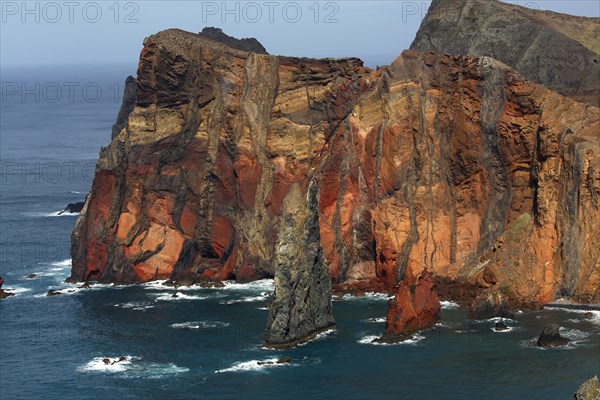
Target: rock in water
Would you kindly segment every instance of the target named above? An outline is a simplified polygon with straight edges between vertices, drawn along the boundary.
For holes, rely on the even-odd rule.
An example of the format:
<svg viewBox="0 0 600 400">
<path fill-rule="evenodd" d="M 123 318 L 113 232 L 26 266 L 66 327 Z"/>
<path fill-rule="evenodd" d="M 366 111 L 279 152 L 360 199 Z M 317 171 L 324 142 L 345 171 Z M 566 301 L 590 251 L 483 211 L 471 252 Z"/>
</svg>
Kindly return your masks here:
<svg viewBox="0 0 600 400">
<path fill-rule="evenodd" d="M 541 347 L 556 347 L 568 344 L 570 340 L 561 336 L 559 332 L 560 327 L 556 324 L 550 324 L 545 326 L 536 344 Z"/>
<path fill-rule="evenodd" d="M 497 322 L 494 329 L 499 332 L 508 330 L 508 326 L 502 322 Z"/>
<path fill-rule="evenodd" d="M 85 204 L 85 201 L 83 202 L 68 203 L 64 210 L 61 211 L 57 214 L 60 215 L 66 212 L 67 213 L 77 213 L 81 212 Z"/>
<path fill-rule="evenodd" d="M 307 195 L 303 195 L 300 183 L 296 183 L 291 188 L 284 200 L 279 233 L 274 257 L 275 281 L 274 301 L 269 311 L 265 341 L 265 346 L 276 348 L 288 348 L 311 339 L 317 334 L 331 327 L 335 324 L 332 312 L 332 288 L 329 270 L 325 262 L 320 242 L 320 234 L 318 214 L 318 187 L 310 183 Z"/>
<path fill-rule="evenodd" d="M 4 282 L 3 278 L 0 275 L 0 299 L 1 299 L 15 295 L 13 293 L 7 292 L 2 289 L 2 286 Z"/>
<path fill-rule="evenodd" d="M 439 0 L 433 1 L 410 48 L 420 51 L 434 51 L 438 53 L 490 56 L 513 68 L 529 79 L 562 94 L 598 107 L 600 103 L 600 64 L 598 60 L 600 52 L 600 42 L 597 35 L 597 19 L 562 14 L 523 7 L 494 0 Z"/>
<path fill-rule="evenodd" d="M 513 318 L 514 316 L 510 309 L 508 301 L 502 293 L 495 291 L 496 292 L 482 293 L 476 297 L 469 310 L 468 318 L 471 319 L 481 320 L 499 317 L 506 318 Z"/>
<path fill-rule="evenodd" d="M 416 331 L 433 326 L 439 318 L 441 307 L 439 299 L 434 289 L 435 287 L 434 281 L 429 272 L 426 270 L 416 279 L 416 283 L 410 286 L 402 282 L 397 286 L 394 297 L 388 301 L 389 307 L 386 319 L 386 326 L 384 335 L 380 341 L 389 342 L 408 338 L 410 334 Z"/>
<path fill-rule="evenodd" d="M 584 382 L 578 389 L 574 396 L 574 400 L 600 400 L 600 383 L 597 376 L 594 377 Z"/>
</svg>

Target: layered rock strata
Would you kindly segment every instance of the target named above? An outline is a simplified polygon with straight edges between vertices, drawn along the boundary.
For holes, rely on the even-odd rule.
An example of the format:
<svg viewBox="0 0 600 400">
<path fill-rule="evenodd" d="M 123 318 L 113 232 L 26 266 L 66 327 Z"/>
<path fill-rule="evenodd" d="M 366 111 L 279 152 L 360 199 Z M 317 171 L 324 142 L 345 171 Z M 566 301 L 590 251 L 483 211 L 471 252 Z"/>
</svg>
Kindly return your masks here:
<svg viewBox="0 0 600 400">
<path fill-rule="evenodd" d="M 404 51 L 391 65 L 370 71 L 357 59 L 305 59 L 264 55 L 238 50 L 199 35 L 171 29 L 146 38 L 139 63 L 135 104 L 124 126 L 101 153 L 90 195 L 72 233 L 72 280 L 129 283 L 160 279 L 195 281 L 234 279 L 245 281 L 277 275 L 274 264 L 284 236 L 291 246 L 303 238 L 282 233 L 286 199 L 298 184 L 306 195 L 310 177 L 318 189 L 312 206 L 318 209 L 319 240 L 332 282 L 337 290 L 384 290 L 392 293 L 399 281 L 413 282 L 425 268 L 446 285 L 504 292 L 510 302 L 522 304 L 545 303 L 559 296 L 583 302 L 600 301 L 600 230 L 596 221 L 600 220 L 600 109 L 562 96 L 527 80 L 504 64 L 489 58 Z"/>
<path fill-rule="evenodd" d="M 600 19 L 574 16 L 524 7 L 495 0 L 434 0 L 410 48 L 419 51 L 433 51 L 439 53 L 490 56 L 508 65 L 529 79 L 564 95 L 595 106 L 600 106 Z M 538 6 L 531 1 L 531 7 Z"/>
</svg>

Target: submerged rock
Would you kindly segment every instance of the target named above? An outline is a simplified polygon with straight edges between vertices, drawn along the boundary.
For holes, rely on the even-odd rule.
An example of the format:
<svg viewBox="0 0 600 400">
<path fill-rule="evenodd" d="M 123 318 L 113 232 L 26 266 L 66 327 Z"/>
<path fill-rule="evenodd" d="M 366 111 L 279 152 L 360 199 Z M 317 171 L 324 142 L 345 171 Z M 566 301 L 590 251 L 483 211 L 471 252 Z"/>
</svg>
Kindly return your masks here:
<svg viewBox="0 0 600 400">
<path fill-rule="evenodd" d="M 332 312 L 332 287 L 328 268 L 324 261 L 323 251 L 320 244 L 320 238 L 318 206 L 318 187 L 309 183 L 308 193 L 304 194 L 300 184 L 293 184 L 284 200 L 281 224 L 274 257 L 275 283 L 274 299 L 269 311 L 265 341 L 265 346 L 276 348 L 288 348 L 313 338 L 319 333 L 331 327 L 335 324 Z"/>
<path fill-rule="evenodd" d="M 539 338 L 538 337 L 537 345 L 541 347 L 556 347 L 565 345 L 569 343 L 570 339 L 561 336 L 559 332 L 560 326 L 556 324 L 550 324 L 545 326 Z"/>
<path fill-rule="evenodd" d="M 260 365 L 264 365 L 283 364 L 288 364 L 292 362 L 292 361 L 291 357 L 289 357 L 285 356 L 287 357 L 282 357 L 278 359 L 275 361 L 258 361 L 257 364 Z"/>
<path fill-rule="evenodd" d="M 414 284 L 409 286 L 402 282 L 397 286 L 394 297 L 387 302 L 389 306 L 386 321 L 386 326 L 384 335 L 379 341 L 386 342 L 402 340 L 410 337 L 410 334 L 416 331 L 433 326 L 439 319 L 441 307 L 439 299 L 434 289 L 435 284 L 429 272 L 426 269 L 416 280 Z"/>
<path fill-rule="evenodd" d="M 586 381 L 579 387 L 574 396 L 574 400 L 600 400 L 600 383 L 597 376 L 594 377 Z"/>
<path fill-rule="evenodd" d="M 38 275 L 34 273 L 31 273 L 33 274 L 29 274 L 28 277 L 27 275 L 25 279 L 34 279 L 38 278 Z"/>
<path fill-rule="evenodd" d="M 200 287 L 205 288 L 221 288 L 225 287 L 225 284 L 221 281 L 217 281 L 219 280 L 215 281 L 205 281 L 201 283 L 200 282 Z"/>
<path fill-rule="evenodd" d="M 54 296 L 61 295 L 63 294 L 60 290 L 52 289 L 51 289 L 47 291 L 47 296 Z"/>
<path fill-rule="evenodd" d="M 495 325 L 495 326 L 494 330 L 499 332 L 501 331 L 505 331 L 509 329 L 507 325 L 502 322 L 497 322 Z"/>
</svg>

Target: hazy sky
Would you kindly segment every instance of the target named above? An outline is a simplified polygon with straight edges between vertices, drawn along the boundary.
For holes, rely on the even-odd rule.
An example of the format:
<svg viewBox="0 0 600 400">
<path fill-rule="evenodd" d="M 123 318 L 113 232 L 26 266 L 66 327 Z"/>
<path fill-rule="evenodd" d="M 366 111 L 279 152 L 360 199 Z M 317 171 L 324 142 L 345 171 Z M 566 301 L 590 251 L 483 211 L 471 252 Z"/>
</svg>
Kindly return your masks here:
<svg viewBox="0 0 600 400">
<path fill-rule="evenodd" d="M 54 2 L 29 2 L 1 0 L 0 65 L 3 69 L 18 66 L 94 64 L 129 64 L 134 72 L 144 37 L 161 30 L 174 27 L 196 32 L 207 26 L 221 27 L 226 33 L 238 37 L 257 37 L 271 54 L 317 57 L 358 56 L 370 66 L 381 65 L 391 62 L 403 49 L 408 48 L 430 3 L 426 1 L 281 1 L 260 0 L 254 2 L 216 1 L 88 1 L 59 0 Z M 600 17 L 600 1 L 539 0 L 535 1 L 506 1 L 526 6 L 585 16 Z"/>
</svg>

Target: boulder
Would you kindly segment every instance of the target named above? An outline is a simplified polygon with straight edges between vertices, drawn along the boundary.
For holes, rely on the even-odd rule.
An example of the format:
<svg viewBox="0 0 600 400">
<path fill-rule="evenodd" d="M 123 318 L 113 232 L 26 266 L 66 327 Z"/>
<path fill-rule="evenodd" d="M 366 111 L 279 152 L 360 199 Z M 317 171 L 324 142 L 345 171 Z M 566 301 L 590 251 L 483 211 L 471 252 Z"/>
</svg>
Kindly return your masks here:
<svg viewBox="0 0 600 400">
<path fill-rule="evenodd" d="M 566 345 L 571 341 L 569 339 L 561 336 L 559 332 L 560 326 L 556 324 L 550 324 L 545 326 L 539 338 L 538 337 L 537 345 L 541 347 L 556 347 Z"/>
<path fill-rule="evenodd" d="M 499 332 L 508 330 L 509 329 L 507 325 L 502 322 L 497 322 L 495 325 L 495 326 L 494 330 Z"/>
<path fill-rule="evenodd" d="M 497 317 L 508 318 L 513 318 L 514 316 L 510 308 L 509 303 L 503 294 L 498 291 L 492 292 L 485 292 L 476 297 L 470 307 L 468 315 L 469 319 L 483 320 Z"/>
<path fill-rule="evenodd" d="M 586 381 L 579 387 L 574 396 L 574 400 L 600 400 L 600 383 L 597 376 L 596 376 Z"/>
</svg>

